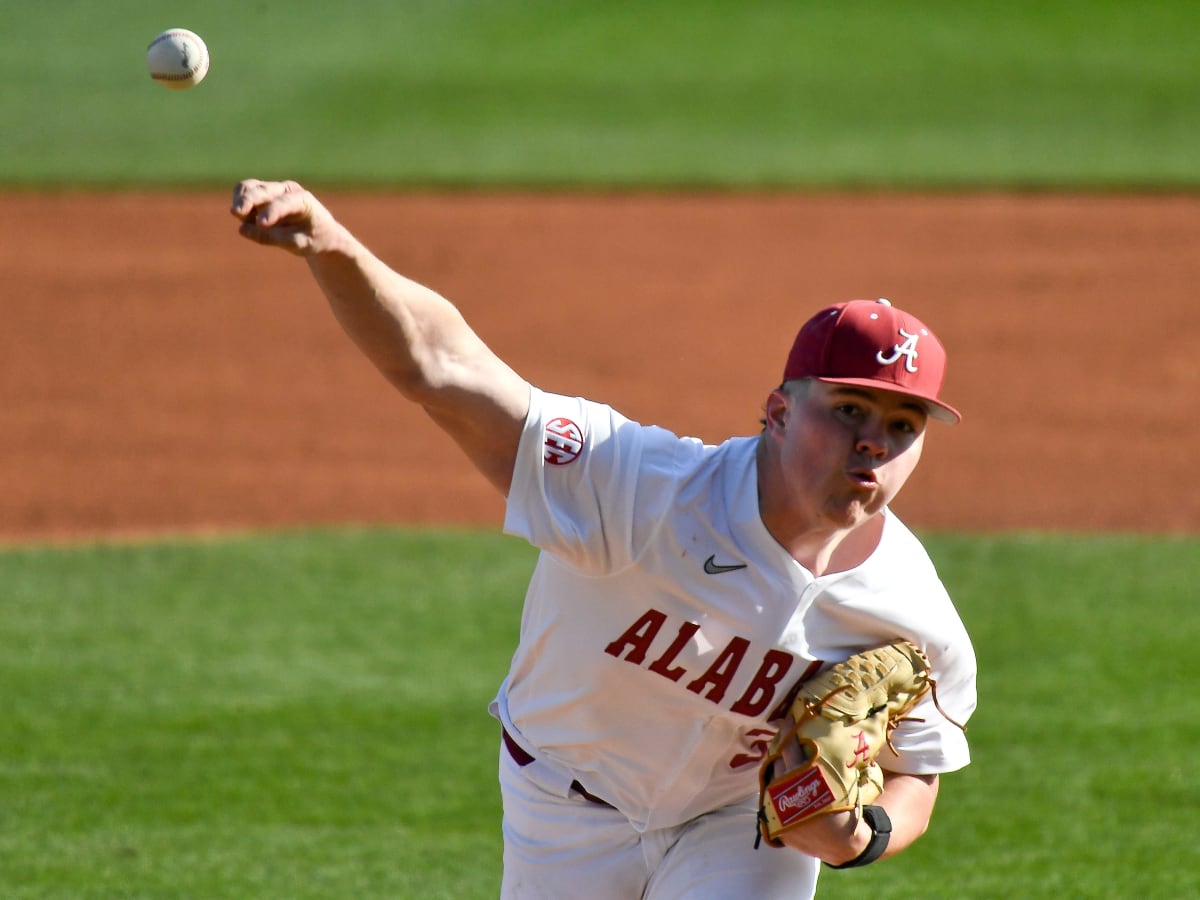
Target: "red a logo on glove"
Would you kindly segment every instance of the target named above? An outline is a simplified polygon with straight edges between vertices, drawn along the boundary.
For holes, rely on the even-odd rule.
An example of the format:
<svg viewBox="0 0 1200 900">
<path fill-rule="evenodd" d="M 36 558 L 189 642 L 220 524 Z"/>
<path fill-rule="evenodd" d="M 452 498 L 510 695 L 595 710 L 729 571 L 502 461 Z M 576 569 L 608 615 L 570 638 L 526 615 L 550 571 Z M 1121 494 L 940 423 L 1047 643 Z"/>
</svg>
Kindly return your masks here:
<svg viewBox="0 0 1200 900">
<path fill-rule="evenodd" d="M 854 756 L 846 765 L 847 768 L 857 768 L 859 765 L 859 758 L 861 757 L 864 763 L 868 760 L 870 753 L 870 746 L 864 732 L 860 731 L 855 750 Z"/>
</svg>

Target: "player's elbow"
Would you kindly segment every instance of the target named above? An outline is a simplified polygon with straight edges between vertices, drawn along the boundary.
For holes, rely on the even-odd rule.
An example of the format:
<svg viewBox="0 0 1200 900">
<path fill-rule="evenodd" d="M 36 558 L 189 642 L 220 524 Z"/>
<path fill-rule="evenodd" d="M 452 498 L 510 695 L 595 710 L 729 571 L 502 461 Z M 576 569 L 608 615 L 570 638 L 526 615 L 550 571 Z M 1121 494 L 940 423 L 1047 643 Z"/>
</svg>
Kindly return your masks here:
<svg viewBox="0 0 1200 900">
<path fill-rule="evenodd" d="M 377 366 L 388 382 L 408 400 L 425 407 L 436 406 L 444 402 L 446 396 L 455 392 L 463 380 L 462 365 L 452 355 L 434 348 L 410 348 L 409 354 L 396 358 L 376 359 Z"/>
<path fill-rule="evenodd" d="M 380 370 L 389 383 L 404 397 L 414 403 L 427 407 L 441 394 L 445 387 L 445 382 L 424 368 L 409 366 L 396 366 L 380 365 Z"/>
<path fill-rule="evenodd" d="M 911 839 L 910 843 L 914 842 L 924 836 L 928 830 L 931 822 L 931 815 L 926 815 L 916 819 L 910 827 Z"/>
</svg>

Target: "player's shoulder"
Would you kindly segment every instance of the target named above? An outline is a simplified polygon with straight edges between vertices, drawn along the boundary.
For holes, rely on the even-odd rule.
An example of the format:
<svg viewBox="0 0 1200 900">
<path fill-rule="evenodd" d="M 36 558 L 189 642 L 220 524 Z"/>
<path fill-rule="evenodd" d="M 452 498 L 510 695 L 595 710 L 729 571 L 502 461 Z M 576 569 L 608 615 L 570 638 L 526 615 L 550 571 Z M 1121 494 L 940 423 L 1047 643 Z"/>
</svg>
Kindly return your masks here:
<svg viewBox="0 0 1200 900">
<path fill-rule="evenodd" d="M 533 388 L 527 427 L 551 429 L 568 428 L 576 432 L 583 445 L 582 453 L 619 454 L 624 461 L 635 462 L 641 468 L 680 478 L 684 478 L 721 465 L 731 440 L 714 446 L 697 437 L 679 433 L 664 425 L 644 422 L 606 403 L 584 397 L 556 394 Z"/>
<path fill-rule="evenodd" d="M 902 624 L 907 629 L 931 628 L 956 634 L 960 629 L 960 620 L 949 592 L 934 562 L 920 540 L 900 520 L 890 514 L 878 547 L 862 565 L 830 585 L 831 602 L 852 603 L 887 626 Z"/>
<path fill-rule="evenodd" d="M 935 563 L 921 539 L 890 509 L 885 512 L 885 522 L 879 545 L 869 561 L 879 571 L 903 571 L 911 578 L 917 577 L 940 581 Z"/>
</svg>

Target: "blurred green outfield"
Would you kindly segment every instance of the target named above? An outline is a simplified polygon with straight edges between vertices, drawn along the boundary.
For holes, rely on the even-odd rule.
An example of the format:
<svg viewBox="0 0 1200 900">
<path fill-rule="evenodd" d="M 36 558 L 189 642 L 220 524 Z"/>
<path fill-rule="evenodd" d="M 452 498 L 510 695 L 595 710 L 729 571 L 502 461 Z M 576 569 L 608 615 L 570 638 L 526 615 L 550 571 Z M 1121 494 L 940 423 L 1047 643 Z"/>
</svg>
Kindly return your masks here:
<svg viewBox="0 0 1200 900">
<path fill-rule="evenodd" d="M 485 712 L 515 644 L 523 588 L 535 556 L 523 543 L 494 534 L 378 530 L 315 531 L 191 542 L 9 550 L 1 554 L 0 679 L 0 894 L 6 898 L 494 898 L 499 878 L 497 731 Z M 1193 628 L 1199 545 L 1195 539 L 1015 535 L 986 538 L 935 536 L 928 543 L 978 645 L 982 709 L 970 725 L 974 765 L 946 777 L 931 833 L 902 857 L 861 871 L 824 874 L 821 897 L 1178 898 L 1197 896 L 1194 814 L 1200 795 L 1191 761 L 1200 735 L 1200 704 L 1182 688 L 1200 680 Z"/>
<path fill-rule="evenodd" d="M 1195 189 L 1200 182 L 1200 5 L 1178 2 L 949 3 L 481 2 L 90 2 L 0 3 L 0 184 L 12 188 L 226 186 L 246 174 L 363 186 L 732 187 L 976 186 Z M 496 534 L 376 529 L 0 551 L 0 898 L 466 898 L 495 896 L 499 869 L 496 732 L 483 709 L 507 667 L 532 552 Z M 970 728 L 976 764 L 947 778 L 930 836 L 893 863 L 823 877 L 822 897 L 1171 898 L 1200 895 L 1200 867 L 1191 815 L 1200 798 L 1190 763 L 1200 730 L 1200 705 L 1186 690 L 1200 675 L 1192 646 L 1200 555 L 1198 538 L 929 535 L 929 545 L 976 641 L 981 667 L 981 709 Z M 187 26 L 207 38 L 215 61 L 208 81 L 187 94 L 169 93 L 148 81 L 142 51 L 154 33 Z"/>
<path fill-rule="evenodd" d="M 1175 0 L 1011 0 L 823 3 L 794 0 L 609 0 L 349 0 L 342 2 L 51 0 L 36 4 L 0 1 L 0 184 L 227 184 L 247 175 L 295 177 L 327 184 L 706 186 L 841 185 L 1200 186 L 1200 4 Z M 186 94 L 163 90 L 147 78 L 143 48 L 160 29 L 190 27 L 207 40 L 214 65 L 206 82 Z"/>
</svg>

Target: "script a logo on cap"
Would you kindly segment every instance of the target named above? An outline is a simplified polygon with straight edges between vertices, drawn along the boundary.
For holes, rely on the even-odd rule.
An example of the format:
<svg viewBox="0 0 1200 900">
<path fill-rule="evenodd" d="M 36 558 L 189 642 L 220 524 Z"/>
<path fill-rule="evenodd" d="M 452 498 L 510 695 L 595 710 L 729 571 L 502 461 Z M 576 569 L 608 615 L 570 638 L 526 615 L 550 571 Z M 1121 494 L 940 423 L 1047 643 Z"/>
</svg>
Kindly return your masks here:
<svg viewBox="0 0 1200 900">
<path fill-rule="evenodd" d="M 916 361 L 918 357 L 917 346 L 919 335 L 907 332 L 902 328 L 898 328 L 899 333 L 905 340 L 901 343 L 893 344 L 891 355 L 885 356 L 882 350 L 878 351 L 875 360 L 882 365 L 889 365 L 895 363 L 903 356 L 905 360 L 904 364 L 907 371 L 914 374 L 918 369 Z"/>
</svg>

